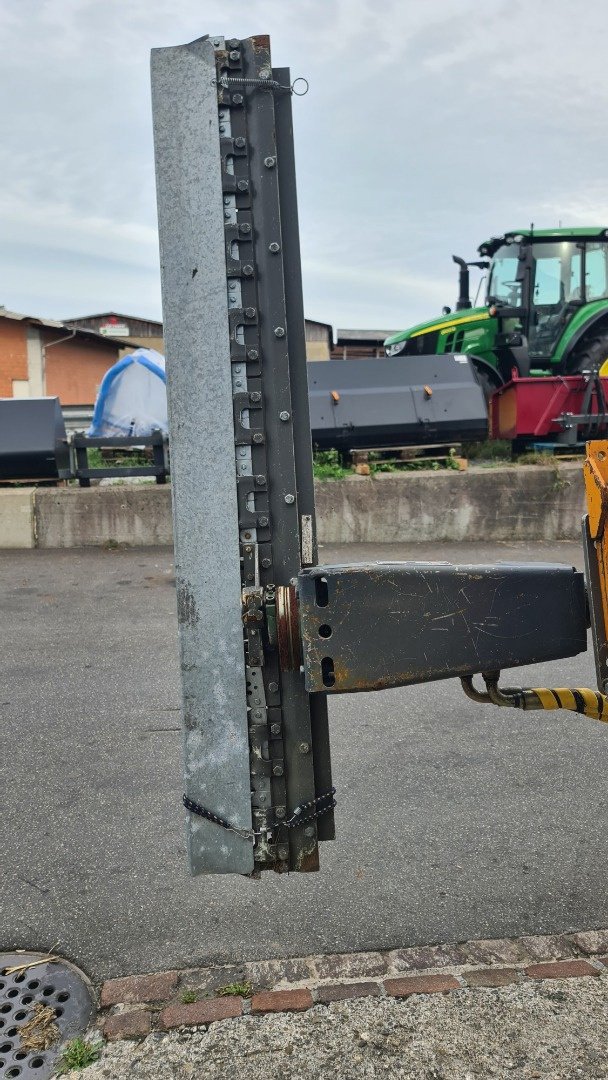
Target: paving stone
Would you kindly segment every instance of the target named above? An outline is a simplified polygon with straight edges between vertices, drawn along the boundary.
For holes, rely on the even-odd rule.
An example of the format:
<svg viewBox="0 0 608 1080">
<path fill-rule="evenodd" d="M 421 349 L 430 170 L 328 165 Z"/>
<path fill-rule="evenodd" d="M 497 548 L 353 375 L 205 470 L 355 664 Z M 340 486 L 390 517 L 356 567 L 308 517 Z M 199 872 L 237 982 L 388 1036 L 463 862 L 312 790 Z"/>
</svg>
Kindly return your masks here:
<svg viewBox="0 0 608 1080">
<path fill-rule="evenodd" d="M 175 970 L 166 972 L 113 979 L 105 982 L 102 987 L 100 1000 L 102 1007 L 122 1003 L 128 1004 L 161 1001 L 170 997 L 177 984 L 178 974 Z"/>
<path fill-rule="evenodd" d="M 565 935 L 548 935 L 544 936 L 523 936 L 518 940 L 529 958 L 539 961 L 567 959 L 576 955 L 576 951 L 574 946 Z"/>
<path fill-rule="evenodd" d="M 314 957 L 314 966 L 319 978 L 352 979 L 384 975 L 388 972 L 387 957 L 377 952 L 338 954 Z"/>
<path fill-rule="evenodd" d="M 581 932 L 568 935 L 569 939 L 573 942 L 576 948 L 588 955 L 594 955 L 600 953 L 608 953 L 608 930 L 591 930 L 589 931 Z"/>
<path fill-rule="evenodd" d="M 518 981 L 518 972 L 512 968 L 500 968 L 497 967 L 465 972 L 462 976 L 468 985 L 472 987 L 499 987 L 508 985 Z"/>
<path fill-rule="evenodd" d="M 529 966 L 524 969 L 526 975 L 535 979 L 546 979 L 577 978 L 587 976 L 599 976 L 600 972 L 585 960 L 566 960 L 549 963 L 542 963 Z"/>
<path fill-rule="evenodd" d="M 106 1018 L 103 1024 L 103 1034 L 108 1041 L 121 1039 L 145 1037 L 151 1031 L 151 1013 L 147 1010 L 131 1010 Z"/>
<path fill-rule="evenodd" d="M 457 945 L 438 945 L 413 948 L 402 950 L 395 950 L 389 953 L 387 957 L 390 973 L 396 972 L 461 966 L 469 961 L 463 946 Z"/>
<path fill-rule="evenodd" d="M 340 1001 L 364 997 L 380 995 L 380 987 L 378 983 L 372 982 L 363 982 L 361 983 L 341 983 L 321 986 L 316 989 L 315 994 L 317 1002 L 324 1004 L 328 1004 L 332 1002 Z"/>
<path fill-rule="evenodd" d="M 284 983 L 293 983 L 309 981 L 313 974 L 310 963 L 306 958 L 288 959 L 290 958 L 246 963 L 243 967 L 245 980 L 251 983 L 254 990 L 271 989 Z"/>
<path fill-rule="evenodd" d="M 423 975 L 402 978 L 388 979 L 383 982 L 388 995 L 397 997 L 405 997 L 414 994 L 427 994 L 462 989 L 461 985 L 453 976 L 445 975 Z"/>
<path fill-rule="evenodd" d="M 295 990 L 283 990 L 259 993 L 254 995 L 251 1002 L 251 1014 L 258 1014 L 270 1012 L 303 1011 L 313 1006 L 313 1000 L 309 989 L 297 989 Z"/>
<path fill-rule="evenodd" d="M 234 996 L 225 996 L 216 998 L 206 999 L 191 1004 L 171 1004 L 161 1012 L 159 1019 L 159 1027 L 166 1029 L 187 1026 L 201 1025 L 242 1015 L 242 998 Z"/>
<path fill-rule="evenodd" d="M 507 939 L 479 939 L 468 942 L 462 946 L 469 963 L 482 964 L 506 964 L 511 965 L 525 962 L 529 958 L 517 940 Z"/>
</svg>

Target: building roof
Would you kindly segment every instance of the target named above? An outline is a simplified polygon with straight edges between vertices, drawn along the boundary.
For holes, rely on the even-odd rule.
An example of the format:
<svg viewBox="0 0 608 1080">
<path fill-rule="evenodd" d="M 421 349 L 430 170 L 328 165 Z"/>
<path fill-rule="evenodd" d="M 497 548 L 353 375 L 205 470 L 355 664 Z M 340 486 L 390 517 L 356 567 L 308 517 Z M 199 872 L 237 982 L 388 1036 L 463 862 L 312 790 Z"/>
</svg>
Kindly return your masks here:
<svg viewBox="0 0 608 1080">
<path fill-rule="evenodd" d="M 114 346 L 127 344 L 140 347 L 138 343 L 126 338 L 109 338 L 93 330 L 71 326 L 64 322 L 47 318 L 42 318 L 12 311 L 0 305 L 0 318 L 5 318 L 15 321 L 28 322 L 35 325 L 66 332 L 66 337 L 73 333 L 75 337 L 82 335 Z"/>
<path fill-rule="evenodd" d="M 391 330 L 369 330 L 347 329 L 337 329 L 336 333 L 338 342 L 357 341 L 382 341 L 386 338 L 398 332 Z"/>
<path fill-rule="evenodd" d="M 130 321 L 150 323 L 158 326 L 162 329 L 162 321 L 157 319 L 150 318 L 142 316 L 133 316 L 113 311 L 106 312 L 82 315 L 65 320 L 66 325 L 94 319 L 116 318 L 116 319 L 128 322 Z"/>
</svg>

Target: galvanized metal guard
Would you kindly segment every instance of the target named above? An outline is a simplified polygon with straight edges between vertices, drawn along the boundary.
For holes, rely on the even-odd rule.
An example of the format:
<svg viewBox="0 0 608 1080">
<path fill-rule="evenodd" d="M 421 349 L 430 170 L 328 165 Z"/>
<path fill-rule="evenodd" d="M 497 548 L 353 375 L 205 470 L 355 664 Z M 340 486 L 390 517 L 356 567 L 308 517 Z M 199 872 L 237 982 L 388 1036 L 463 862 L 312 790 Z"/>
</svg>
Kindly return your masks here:
<svg viewBox="0 0 608 1080">
<path fill-rule="evenodd" d="M 191 871 L 250 873 L 261 868 L 317 870 L 317 839 L 334 835 L 331 812 L 302 828 L 280 828 L 296 807 L 322 796 L 331 786 L 325 696 L 307 694 L 298 665 L 280 667 L 278 642 L 266 630 L 266 613 L 275 606 L 275 587 L 287 587 L 303 565 L 315 564 L 314 501 L 288 70 L 272 70 L 268 37 L 242 41 L 204 38 L 184 46 L 152 52 L 152 84 L 173 487 L 178 607 L 184 701 L 186 795 L 216 817 L 187 816 Z"/>
</svg>

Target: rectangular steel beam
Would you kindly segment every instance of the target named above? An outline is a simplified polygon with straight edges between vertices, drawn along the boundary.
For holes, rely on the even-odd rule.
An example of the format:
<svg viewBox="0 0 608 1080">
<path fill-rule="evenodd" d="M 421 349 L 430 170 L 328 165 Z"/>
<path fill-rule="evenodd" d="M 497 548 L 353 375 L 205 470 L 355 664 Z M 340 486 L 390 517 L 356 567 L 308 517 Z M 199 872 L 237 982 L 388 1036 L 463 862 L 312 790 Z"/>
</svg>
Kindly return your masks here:
<svg viewBox="0 0 608 1080">
<path fill-rule="evenodd" d="M 229 329 L 226 290 L 225 245 L 215 57 L 214 45 L 203 38 L 180 47 L 152 51 L 152 87 L 164 328 L 167 368 L 177 594 L 184 714 L 185 782 L 187 795 L 241 829 L 252 829 L 247 708 L 241 608 L 241 579 Z M 195 815 L 187 814 L 187 838 L 191 872 L 250 873 L 254 868 L 252 840 Z"/>
</svg>

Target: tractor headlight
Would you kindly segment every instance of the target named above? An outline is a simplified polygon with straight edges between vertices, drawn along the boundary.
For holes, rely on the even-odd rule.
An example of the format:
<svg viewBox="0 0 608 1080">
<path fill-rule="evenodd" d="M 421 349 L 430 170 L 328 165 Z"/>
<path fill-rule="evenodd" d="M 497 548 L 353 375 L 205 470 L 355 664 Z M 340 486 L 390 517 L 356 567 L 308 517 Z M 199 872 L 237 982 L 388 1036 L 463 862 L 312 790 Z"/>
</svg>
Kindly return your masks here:
<svg viewBox="0 0 608 1080">
<path fill-rule="evenodd" d="M 384 347 L 386 356 L 394 356 L 399 354 L 403 352 L 407 345 L 407 340 L 403 340 Z"/>
</svg>

